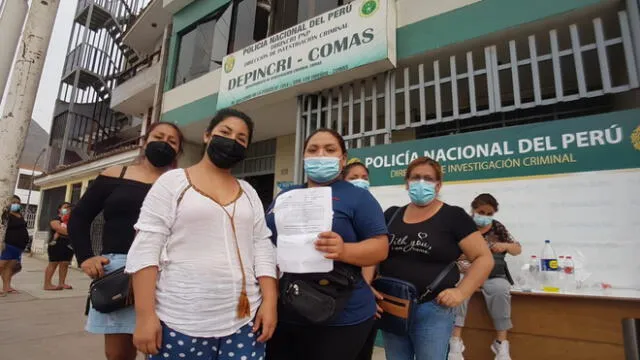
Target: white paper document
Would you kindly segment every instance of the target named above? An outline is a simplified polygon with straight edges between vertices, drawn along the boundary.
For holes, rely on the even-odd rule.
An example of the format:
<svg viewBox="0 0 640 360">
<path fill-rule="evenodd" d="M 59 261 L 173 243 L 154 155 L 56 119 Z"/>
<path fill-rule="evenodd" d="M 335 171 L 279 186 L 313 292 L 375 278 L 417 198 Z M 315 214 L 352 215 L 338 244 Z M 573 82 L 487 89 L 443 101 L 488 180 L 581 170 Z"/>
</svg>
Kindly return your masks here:
<svg viewBox="0 0 640 360">
<path fill-rule="evenodd" d="M 297 189 L 286 192 L 277 198 L 274 208 L 275 221 L 278 234 L 277 245 L 277 260 L 280 271 L 291 273 L 304 273 L 329 272 L 333 270 L 333 260 L 325 258 L 323 253 L 315 249 L 315 242 L 321 232 L 331 231 L 333 215 L 332 204 L 332 189 L 328 187 Z"/>
</svg>

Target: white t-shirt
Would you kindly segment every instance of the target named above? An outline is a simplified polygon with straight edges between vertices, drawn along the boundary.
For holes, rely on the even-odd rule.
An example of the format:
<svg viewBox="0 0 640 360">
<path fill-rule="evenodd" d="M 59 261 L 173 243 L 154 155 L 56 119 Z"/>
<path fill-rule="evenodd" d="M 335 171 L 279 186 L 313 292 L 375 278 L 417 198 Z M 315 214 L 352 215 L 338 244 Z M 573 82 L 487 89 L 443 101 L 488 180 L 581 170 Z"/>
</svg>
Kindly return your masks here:
<svg viewBox="0 0 640 360">
<path fill-rule="evenodd" d="M 126 268 L 126 273 L 133 273 L 150 266 L 158 266 L 160 270 L 156 290 L 156 310 L 159 318 L 172 329 L 193 337 L 224 337 L 234 333 L 253 319 L 261 302 L 261 294 L 257 279 L 264 276 L 276 278 L 276 264 L 275 249 L 270 240 L 271 233 L 265 222 L 262 204 L 255 190 L 247 182 L 239 181 L 244 194 L 235 202 L 235 227 L 247 281 L 246 288 L 251 307 L 251 317 L 239 319 L 236 311 L 242 286 L 242 276 L 230 219 L 222 207 L 190 186 L 184 170 L 178 169 L 162 175 L 151 188 L 143 204 L 138 222 L 135 226 L 138 233 L 128 254 Z M 234 203 L 225 207 L 229 214 L 233 213 Z"/>
</svg>

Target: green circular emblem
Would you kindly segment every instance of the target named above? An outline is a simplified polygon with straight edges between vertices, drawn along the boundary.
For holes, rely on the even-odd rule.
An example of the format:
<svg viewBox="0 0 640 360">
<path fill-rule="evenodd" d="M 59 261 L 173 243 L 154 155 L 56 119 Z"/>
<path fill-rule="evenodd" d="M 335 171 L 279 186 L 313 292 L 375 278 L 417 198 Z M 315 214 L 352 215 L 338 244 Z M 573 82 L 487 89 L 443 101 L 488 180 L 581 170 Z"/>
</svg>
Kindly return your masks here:
<svg viewBox="0 0 640 360">
<path fill-rule="evenodd" d="M 379 1 L 377 0 L 366 0 L 368 1 L 364 1 L 361 7 L 360 11 L 360 15 L 363 17 L 369 17 L 371 16 L 378 10 L 379 6 Z"/>
<path fill-rule="evenodd" d="M 224 70 L 226 73 L 230 73 L 233 69 L 235 64 L 235 58 L 232 56 L 228 56 L 224 64 Z"/>
<path fill-rule="evenodd" d="M 632 132 L 631 139 L 632 144 L 636 150 L 640 151 L 640 126 L 639 126 Z"/>
</svg>

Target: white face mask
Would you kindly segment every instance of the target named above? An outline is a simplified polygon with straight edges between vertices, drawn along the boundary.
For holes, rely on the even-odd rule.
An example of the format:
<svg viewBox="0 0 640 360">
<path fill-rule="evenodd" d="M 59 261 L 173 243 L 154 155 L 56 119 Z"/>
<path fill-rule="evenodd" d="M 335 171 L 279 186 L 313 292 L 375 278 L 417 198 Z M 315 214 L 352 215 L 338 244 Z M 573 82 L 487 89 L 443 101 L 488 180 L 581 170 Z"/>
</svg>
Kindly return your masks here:
<svg viewBox="0 0 640 360">
<path fill-rule="evenodd" d="M 348 181 L 355 186 L 369 191 L 370 183 L 368 180 L 363 179 L 356 179 Z"/>
</svg>

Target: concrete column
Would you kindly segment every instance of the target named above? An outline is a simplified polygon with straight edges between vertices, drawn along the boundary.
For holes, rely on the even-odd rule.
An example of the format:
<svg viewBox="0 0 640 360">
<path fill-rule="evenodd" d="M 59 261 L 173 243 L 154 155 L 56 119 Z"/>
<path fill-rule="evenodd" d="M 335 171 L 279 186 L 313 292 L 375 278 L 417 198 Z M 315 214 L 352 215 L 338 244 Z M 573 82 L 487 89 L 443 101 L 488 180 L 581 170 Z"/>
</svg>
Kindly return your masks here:
<svg viewBox="0 0 640 360">
<path fill-rule="evenodd" d="M 41 0 L 32 2 L 23 32 L 23 46 L 15 60 L 12 73 L 7 90 L 3 111 L 0 117 L 0 207 L 5 208 L 9 203 L 9 198 L 14 192 L 18 174 L 18 160 L 24 148 L 30 121 L 50 39 L 60 0 Z M 4 224 L 0 224 L 0 242 L 4 241 L 5 228 Z"/>
<path fill-rule="evenodd" d="M 4 91 L 11 69 L 15 53 L 16 47 L 20 38 L 21 32 L 28 9 L 28 0 L 7 0 L 1 5 L 0 14 L 0 44 L 2 44 L 4 55 L 0 56 L 0 103 L 4 96 Z"/>
</svg>

